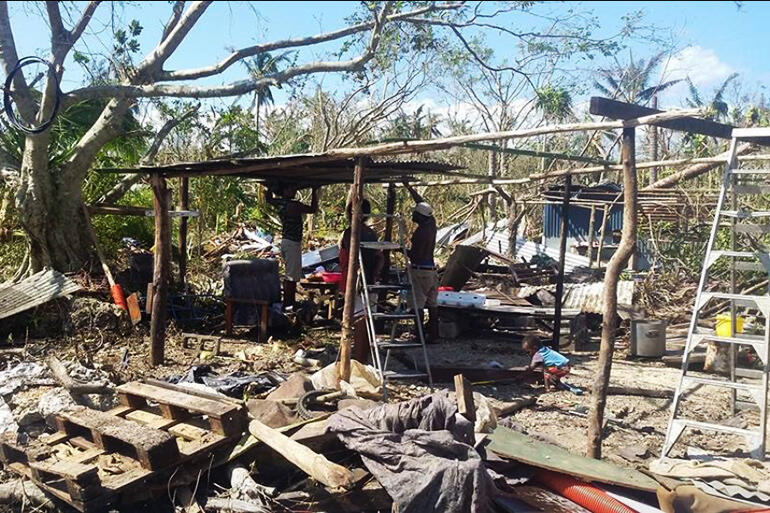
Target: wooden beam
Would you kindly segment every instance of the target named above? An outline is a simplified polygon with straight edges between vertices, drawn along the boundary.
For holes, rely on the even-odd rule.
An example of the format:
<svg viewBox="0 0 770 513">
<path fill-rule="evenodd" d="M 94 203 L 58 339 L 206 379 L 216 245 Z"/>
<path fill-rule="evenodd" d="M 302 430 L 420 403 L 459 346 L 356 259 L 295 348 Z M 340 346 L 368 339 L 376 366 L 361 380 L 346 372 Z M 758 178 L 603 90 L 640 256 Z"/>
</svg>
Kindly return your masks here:
<svg viewBox="0 0 770 513">
<path fill-rule="evenodd" d="M 601 97 L 591 97 L 589 110 L 591 114 L 605 117 L 611 119 L 628 120 L 662 113 L 664 111 Z M 712 121 L 691 117 L 682 117 L 677 119 L 659 120 L 648 124 L 668 129 L 726 139 L 732 138 L 733 127 Z"/>
<path fill-rule="evenodd" d="M 187 244 L 188 222 L 187 217 L 182 217 L 179 222 L 178 247 L 179 282 L 182 289 L 185 288 L 187 256 Z M 179 210 L 186 211 L 189 209 L 189 177 L 182 177 L 179 181 Z"/>
<path fill-rule="evenodd" d="M 112 205 L 100 204 L 95 204 L 86 207 L 90 215 L 96 214 L 109 215 L 122 215 L 146 217 L 154 217 L 155 213 L 154 208 L 135 206 Z M 181 210 L 169 210 L 167 214 L 171 217 L 197 217 L 200 215 L 199 211 Z"/>
<path fill-rule="evenodd" d="M 384 143 L 361 147 L 347 147 L 331 149 L 322 154 L 300 156 L 288 160 L 248 164 L 237 167 L 227 160 L 227 167 L 207 169 L 202 172 L 189 164 L 163 167 L 142 167 L 134 169 L 104 169 L 103 172 L 162 174 L 167 177 L 190 176 L 237 175 L 269 170 L 289 169 L 342 159 L 354 159 L 359 158 L 370 159 L 377 157 L 418 153 L 449 149 L 469 143 L 537 137 L 538 135 L 598 130 L 608 130 L 652 124 L 658 124 L 665 121 L 687 117 L 701 113 L 703 109 L 691 109 L 687 110 L 660 112 L 645 116 L 617 121 L 585 122 L 550 125 L 505 131 L 458 135 L 444 138 Z M 275 179 L 286 179 L 286 177 L 276 174 Z M 444 174 L 463 174 L 457 172 Z"/>
<path fill-rule="evenodd" d="M 344 467 L 330 461 L 323 455 L 316 452 L 272 428 L 263 424 L 257 420 L 252 420 L 249 425 L 249 432 L 258 439 L 317 481 L 332 489 L 349 488 L 355 483 L 355 476 L 351 471 Z"/>
<path fill-rule="evenodd" d="M 170 266 L 170 223 L 168 213 L 168 190 L 165 178 L 158 174 L 152 174 L 151 181 L 154 195 L 155 225 L 154 266 L 152 289 L 152 307 L 150 333 L 151 344 L 150 349 L 150 366 L 162 365 L 164 361 L 164 356 L 166 328 L 166 313 Z"/>
<path fill-rule="evenodd" d="M 340 359 L 338 373 L 340 380 L 350 381 L 351 350 L 353 335 L 353 319 L 357 289 L 359 261 L 359 251 L 361 228 L 362 224 L 361 205 L 363 197 L 363 180 L 364 164 L 362 159 L 357 159 L 355 167 L 354 182 L 351 188 L 351 203 L 352 203 L 348 261 L 340 346 Z"/>
<path fill-rule="evenodd" d="M 561 319 L 564 285 L 564 281 L 566 250 L 568 234 L 568 226 L 569 208 L 571 193 L 571 175 L 567 175 L 565 179 L 565 184 L 562 203 L 561 214 L 562 218 L 560 240 L 558 271 L 555 294 L 555 306 L 551 347 L 558 351 L 561 333 Z"/>
<path fill-rule="evenodd" d="M 635 165 L 635 128 L 627 128 L 623 130 L 621 141 L 621 156 L 623 167 L 623 186 L 624 202 L 622 236 L 619 246 L 611 258 L 605 273 L 604 285 L 602 333 L 598 368 L 592 388 L 591 406 L 588 419 L 589 423 L 587 446 L 587 456 L 601 459 L 601 449 L 604 413 L 611 369 L 617 323 L 617 288 L 621 272 L 636 249 L 637 229 L 637 179 Z"/>
<path fill-rule="evenodd" d="M 387 241 L 392 241 L 393 229 L 393 215 L 395 214 L 396 198 L 396 186 L 394 182 L 388 183 L 386 205 L 386 217 L 385 221 L 384 240 Z M 385 262 L 383 267 L 384 269 L 384 274 L 387 278 L 390 267 L 391 258 L 390 251 L 385 251 L 384 254 Z"/>
<path fill-rule="evenodd" d="M 601 165 L 609 165 L 614 164 L 610 161 L 597 158 L 578 155 L 572 155 L 564 153 L 559 153 L 531 150 L 516 148 L 509 148 L 491 144 L 473 143 L 467 143 L 462 146 L 469 148 L 482 150 L 493 151 L 507 154 L 549 158 L 556 160 L 564 160 L 578 162 L 591 163 Z"/>
</svg>

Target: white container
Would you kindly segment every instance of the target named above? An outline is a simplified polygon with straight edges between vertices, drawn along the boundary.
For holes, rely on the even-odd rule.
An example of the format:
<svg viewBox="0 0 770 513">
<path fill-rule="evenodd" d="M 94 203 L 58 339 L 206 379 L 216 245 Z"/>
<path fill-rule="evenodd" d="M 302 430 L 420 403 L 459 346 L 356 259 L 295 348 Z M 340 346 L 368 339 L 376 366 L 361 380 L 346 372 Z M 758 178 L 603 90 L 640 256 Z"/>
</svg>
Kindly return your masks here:
<svg viewBox="0 0 770 513">
<path fill-rule="evenodd" d="M 486 300 L 486 296 L 469 292 L 440 291 L 438 294 L 437 301 L 439 305 L 461 307 L 476 307 L 483 306 Z"/>
</svg>

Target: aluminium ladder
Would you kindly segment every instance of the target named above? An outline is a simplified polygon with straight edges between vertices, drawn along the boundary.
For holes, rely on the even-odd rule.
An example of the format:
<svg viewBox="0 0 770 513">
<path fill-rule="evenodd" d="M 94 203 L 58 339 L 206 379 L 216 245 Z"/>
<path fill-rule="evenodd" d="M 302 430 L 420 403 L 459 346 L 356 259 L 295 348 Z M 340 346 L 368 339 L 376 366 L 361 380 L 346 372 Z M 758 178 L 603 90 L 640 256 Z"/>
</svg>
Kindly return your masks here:
<svg viewBox="0 0 770 513">
<path fill-rule="evenodd" d="M 770 224 L 762 224 L 755 221 L 770 218 L 770 211 L 753 211 L 740 207 L 739 197 L 745 195 L 760 195 L 770 193 L 770 169 L 747 169 L 739 167 L 736 150 L 738 142 L 753 138 L 755 129 L 742 129 L 737 137 L 734 130 L 704 261 L 684 351 L 681 377 L 675 392 L 670 419 L 662 452 L 663 457 L 667 456 L 687 428 L 743 436 L 753 458 L 764 459 L 766 446 L 768 375 L 770 371 L 770 295 L 751 295 L 737 293 L 736 278 L 744 271 L 766 273 L 770 279 L 770 252 L 754 237 L 770 233 Z M 759 407 L 759 426 L 745 428 L 687 418 L 680 412 L 683 397 L 693 388 L 704 385 L 725 388 L 730 391 L 730 407 L 734 417 L 739 401 Z M 729 344 L 730 376 L 724 379 L 694 376 L 688 368 L 694 348 L 706 341 Z M 728 301 L 730 309 L 730 336 L 718 336 L 715 331 L 698 326 L 702 310 L 712 300 Z M 759 374 L 759 381 L 749 382 L 738 378 L 752 376 L 751 371 L 736 369 L 736 352 L 739 345 L 751 346 L 762 364 L 762 371 L 754 371 L 754 377 Z M 737 309 L 756 311 L 764 320 L 764 335 L 735 333 Z M 719 292 L 707 287 L 711 267 L 722 258 L 728 259 L 730 282 L 729 292 Z M 721 250 L 718 235 L 721 230 L 729 232 L 729 248 Z M 750 401 L 738 400 L 738 392 L 748 394 Z M 730 206 L 724 207 L 729 200 Z"/>
<path fill-rule="evenodd" d="M 426 379 L 432 387 L 432 375 L 420 316 L 416 304 L 416 297 L 412 283 L 411 265 L 407 254 L 405 242 L 405 228 L 403 218 L 398 215 L 372 215 L 371 218 L 393 218 L 398 228 L 398 242 L 385 241 L 369 242 L 361 241 L 359 253 L 358 291 L 364 307 L 372 360 L 379 373 L 383 389 L 383 395 L 387 397 L 386 382 L 390 380 Z M 367 282 L 361 253 L 361 249 L 372 249 L 392 252 L 401 256 L 403 269 L 396 268 L 396 282 L 385 284 L 371 284 Z M 392 352 L 411 350 L 415 368 L 415 372 L 396 372 L 388 368 Z M 376 297 L 387 298 L 387 294 L 395 294 L 397 298 L 397 307 L 391 311 L 379 311 L 377 301 L 371 301 Z M 404 340 L 396 335 L 401 322 L 414 324 L 417 337 L 413 340 Z M 390 328 L 388 335 L 376 332 L 380 320 L 385 326 Z M 417 363 L 414 350 L 420 348 L 423 362 L 422 369 Z"/>
</svg>

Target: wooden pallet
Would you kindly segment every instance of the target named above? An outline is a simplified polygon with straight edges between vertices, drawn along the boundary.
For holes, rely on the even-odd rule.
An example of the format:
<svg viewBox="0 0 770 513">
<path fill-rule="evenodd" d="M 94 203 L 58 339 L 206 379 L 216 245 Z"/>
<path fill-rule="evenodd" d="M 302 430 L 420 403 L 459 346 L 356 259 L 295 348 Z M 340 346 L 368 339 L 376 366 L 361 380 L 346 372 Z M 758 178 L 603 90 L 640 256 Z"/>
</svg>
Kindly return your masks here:
<svg viewBox="0 0 770 513">
<path fill-rule="evenodd" d="M 101 412 L 78 406 L 55 415 L 58 432 L 24 444 L 17 442 L 15 434 L 0 436 L 0 459 L 8 469 L 32 480 L 44 490 L 85 513 L 100 510 L 111 504 L 131 502 L 147 499 L 151 483 L 165 483 L 173 471 L 183 464 L 186 470 L 196 472 L 210 465 L 213 451 L 227 444 L 236 444 L 246 424 L 246 413 L 244 408 L 227 401 L 221 402 L 134 381 L 119 388 L 122 405 L 108 412 Z"/>
</svg>

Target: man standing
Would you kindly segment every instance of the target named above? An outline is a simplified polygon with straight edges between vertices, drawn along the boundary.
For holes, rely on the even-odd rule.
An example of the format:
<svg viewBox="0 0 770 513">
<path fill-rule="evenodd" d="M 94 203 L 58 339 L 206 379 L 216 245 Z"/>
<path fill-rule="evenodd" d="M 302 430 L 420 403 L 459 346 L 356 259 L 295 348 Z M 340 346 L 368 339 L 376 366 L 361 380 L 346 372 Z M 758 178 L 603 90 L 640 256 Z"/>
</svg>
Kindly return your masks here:
<svg viewBox="0 0 770 513">
<path fill-rule="evenodd" d="M 434 342 L 438 337 L 438 318 L 437 299 L 438 277 L 434 260 L 434 252 L 437 232 L 436 221 L 433 215 L 433 209 L 405 179 L 403 184 L 410 193 L 416 205 L 412 213 L 412 220 L 418 225 L 411 238 L 410 247 L 407 252 L 411 265 L 411 274 L 418 312 L 422 320 L 424 308 L 428 308 L 427 339 Z"/>
<path fill-rule="evenodd" d="M 285 275 L 283 283 L 284 295 L 283 307 L 293 307 L 296 299 L 296 284 L 302 278 L 301 247 L 303 232 L 303 214 L 309 214 L 316 213 L 318 209 L 318 203 L 317 186 L 312 188 L 311 205 L 306 205 L 296 200 L 297 187 L 289 184 L 285 184 L 277 186 L 278 197 L 274 197 L 274 191 L 272 187 L 268 187 L 266 201 L 276 208 L 282 225 L 282 237 L 280 247 L 285 267 Z"/>
</svg>

